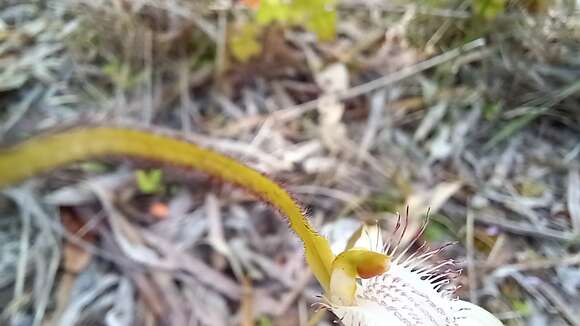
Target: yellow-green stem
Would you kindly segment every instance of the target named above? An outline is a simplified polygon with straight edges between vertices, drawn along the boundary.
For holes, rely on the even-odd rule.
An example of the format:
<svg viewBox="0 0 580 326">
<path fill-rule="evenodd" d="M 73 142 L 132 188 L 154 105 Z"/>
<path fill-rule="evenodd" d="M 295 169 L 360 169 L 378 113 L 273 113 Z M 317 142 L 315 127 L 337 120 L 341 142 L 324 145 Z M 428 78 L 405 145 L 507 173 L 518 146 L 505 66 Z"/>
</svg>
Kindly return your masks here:
<svg viewBox="0 0 580 326">
<path fill-rule="evenodd" d="M 74 129 L 31 139 L 20 144 L 0 150 L 0 189 L 62 166 L 75 162 L 111 156 L 136 158 L 194 169 L 237 185 L 255 194 L 276 208 L 288 218 L 291 227 L 304 243 L 306 258 L 315 276 L 326 292 L 329 288 L 332 263 L 334 258 L 327 240 L 315 231 L 299 207 L 286 190 L 270 179 L 255 170 L 217 152 L 200 147 L 192 143 L 149 132 L 123 128 L 99 127 L 87 127 Z"/>
</svg>

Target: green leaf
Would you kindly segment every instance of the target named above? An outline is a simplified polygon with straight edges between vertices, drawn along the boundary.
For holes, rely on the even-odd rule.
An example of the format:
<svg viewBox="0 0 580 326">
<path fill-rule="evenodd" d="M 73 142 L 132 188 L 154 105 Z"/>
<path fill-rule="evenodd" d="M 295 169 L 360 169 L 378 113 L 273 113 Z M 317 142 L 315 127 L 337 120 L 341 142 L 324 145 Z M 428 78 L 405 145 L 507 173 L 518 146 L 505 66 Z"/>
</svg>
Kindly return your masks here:
<svg viewBox="0 0 580 326">
<path fill-rule="evenodd" d="M 229 47 L 234 58 L 241 62 L 246 62 L 252 57 L 261 53 L 262 49 L 262 44 L 258 41 L 261 34 L 261 27 L 251 22 L 240 27 L 238 31 L 231 36 L 229 42 Z"/>
<path fill-rule="evenodd" d="M 512 305 L 515 311 L 519 313 L 522 316 L 528 316 L 532 313 L 531 308 L 527 302 L 519 299 L 512 301 Z"/>
<path fill-rule="evenodd" d="M 268 317 L 264 316 L 262 316 L 261 318 L 260 316 L 259 323 L 258 321 L 259 326 L 272 326 L 272 322 Z"/>
<path fill-rule="evenodd" d="M 487 121 L 491 121 L 495 119 L 501 111 L 502 109 L 501 105 L 498 103 L 493 104 L 491 103 L 487 103 L 483 108 L 483 112 L 484 116 Z"/>
<path fill-rule="evenodd" d="M 431 221 L 428 226 L 425 230 L 425 238 L 430 242 L 434 242 L 441 241 L 447 238 L 449 233 L 449 230 L 442 225 Z"/>
<path fill-rule="evenodd" d="M 108 169 L 107 165 L 104 164 L 99 162 L 89 161 L 90 162 L 86 162 L 80 163 L 80 168 L 86 172 L 93 173 L 103 173 L 107 171 Z"/>
<path fill-rule="evenodd" d="M 146 71 L 139 72 L 133 71 L 129 63 L 123 62 L 116 59 L 113 59 L 104 66 L 103 65 L 102 72 L 110 78 L 113 84 L 123 90 L 128 90 L 134 87 L 146 77 Z"/>
<path fill-rule="evenodd" d="M 450 218 L 444 215 L 440 214 L 434 214 L 430 216 L 430 220 L 425 231 L 424 237 L 430 242 L 434 242 L 441 241 L 449 239 L 458 239 L 458 232 L 456 228 Z"/>
<path fill-rule="evenodd" d="M 318 38 L 323 41 L 329 41 L 334 39 L 336 35 L 336 11 L 332 10 L 322 9 L 312 14 L 306 23 L 306 27 L 310 30 L 317 34 Z"/>
<path fill-rule="evenodd" d="M 260 24 L 266 25 L 276 21 L 281 22 L 289 22 L 291 14 L 291 4 L 285 2 L 280 0 L 261 0 L 259 8 L 256 17 L 256 21 Z"/>
<path fill-rule="evenodd" d="M 505 140 L 523 128 L 537 117 L 543 112 L 545 111 L 545 108 L 534 108 L 533 110 L 522 115 L 517 118 L 513 119 L 506 125 L 502 128 L 484 145 L 483 149 L 488 150 Z"/>
<path fill-rule="evenodd" d="M 473 9 L 475 14 L 482 17 L 486 19 L 492 19 L 505 11 L 506 0 L 477 0 L 473 2 Z"/>
<path fill-rule="evenodd" d="M 162 188 L 162 171 L 158 169 L 154 169 L 149 171 L 141 170 L 136 171 L 136 179 L 138 187 L 141 192 L 145 194 L 151 194 L 160 192 Z"/>
<path fill-rule="evenodd" d="M 317 34 L 319 39 L 325 41 L 331 40 L 335 38 L 336 30 L 336 0 L 295 0 L 291 1 L 285 0 L 262 0 L 256 16 L 256 20 L 259 24 L 266 25 L 275 22 L 290 25 L 300 25 Z"/>
</svg>

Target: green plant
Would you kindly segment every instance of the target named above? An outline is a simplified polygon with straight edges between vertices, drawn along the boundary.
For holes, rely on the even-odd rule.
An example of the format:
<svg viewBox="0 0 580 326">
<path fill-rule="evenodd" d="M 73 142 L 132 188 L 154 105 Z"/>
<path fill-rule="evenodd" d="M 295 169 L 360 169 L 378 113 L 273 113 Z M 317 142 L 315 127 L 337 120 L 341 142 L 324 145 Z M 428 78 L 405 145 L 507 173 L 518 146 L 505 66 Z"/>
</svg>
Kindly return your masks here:
<svg viewBox="0 0 580 326">
<path fill-rule="evenodd" d="M 295 0 L 291 1 L 283 0 L 261 0 L 256 11 L 250 13 L 250 19 L 236 25 L 229 39 L 229 47 L 234 58 L 239 61 L 244 62 L 262 51 L 262 45 L 259 40 L 264 28 L 272 24 L 276 24 L 287 27 L 297 26 L 302 27 L 316 34 L 319 40 L 324 41 L 329 41 L 334 39 L 336 34 L 336 22 L 337 18 L 336 5 L 336 0 Z"/>
</svg>

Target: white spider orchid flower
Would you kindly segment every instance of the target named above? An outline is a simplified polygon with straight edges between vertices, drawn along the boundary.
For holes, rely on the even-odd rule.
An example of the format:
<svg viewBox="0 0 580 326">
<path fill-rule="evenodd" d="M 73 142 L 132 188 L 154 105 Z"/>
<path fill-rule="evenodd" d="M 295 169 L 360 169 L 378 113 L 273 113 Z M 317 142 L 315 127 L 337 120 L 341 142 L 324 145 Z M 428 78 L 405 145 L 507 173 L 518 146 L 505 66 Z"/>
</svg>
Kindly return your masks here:
<svg viewBox="0 0 580 326">
<path fill-rule="evenodd" d="M 334 313 L 345 326 L 372 326 L 376 325 L 405 326 L 503 326 L 501 322 L 489 312 L 474 304 L 456 299 L 454 295 L 457 288 L 452 283 L 459 274 L 451 259 L 432 266 L 429 260 L 446 247 L 428 251 L 423 244 L 419 250 L 409 255 L 410 245 L 405 249 L 399 251 L 398 247 L 405 229 L 402 230 L 397 243 L 383 246 L 379 228 L 363 226 L 353 235 L 345 253 L 358 247 L 362 251 L 369 251 L 388 256 L 390 260 L 385 263 L 384 273 L 365 279 L 363 273 L 357 274 L 356 285 L 348 287 L 348 276 L 334 267 L 330 290 L 323 305 Z M 425 223 L 416 239 L 424 232 L 427 222 Z M 353 291 L 350 297 L 348 291 Z"/>
</svg>

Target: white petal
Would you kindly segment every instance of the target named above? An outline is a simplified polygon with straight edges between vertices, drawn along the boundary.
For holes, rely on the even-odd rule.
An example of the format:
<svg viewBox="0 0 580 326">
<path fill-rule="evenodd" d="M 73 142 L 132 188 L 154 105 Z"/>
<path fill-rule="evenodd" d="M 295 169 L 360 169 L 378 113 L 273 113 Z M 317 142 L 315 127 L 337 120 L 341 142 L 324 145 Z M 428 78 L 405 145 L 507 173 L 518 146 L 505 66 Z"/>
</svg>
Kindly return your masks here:
<svg viewBox="0 0 580 326">
<path fill-rule="evenodd" d="M 356 306 L 336 306 L 332 310 L 345 326 L 379 326 L 383 325 L 396 326 L 408 326 L 408 323 L 404 322 L 408 316 L 395 316 L 394 312 L 388 310 L 375 303 L 366 301 L 367 302 L 361 302 Z M 453 325 L 462 326 L 504 326 L 497 318 L 487 311 L 480 307 L 471 303 L 463 301 L 449 301 L 448 304 L 458 314 Z M 434 321 L 424 319 L 420 325 L 429 325 Z M 446 322 L 443 318 L 435 321 L 438 325 Z M 405 314 L 404 309 L 399 312 Z"/>
<path fill-rule="evenodd" d="M 455 310 L 462 310 L 457 313 L 461 316 L 458 322 L 458 326 L 503 326 L 500 320 L 493 315 L 489 312 L 482 308 L 474 304 L 464 301 L 457 301 L 452 304 L 458 308 Z"/>
<path fill-rule="evenodd" d="M 322 228 L 321 233 L 328 239 L 331 244 L 331 250 L 336 256 L 344 251 L 350 238 L 355 230 L 361 227 L 361 222 L 352 218 L 344 218 L 337 221 L 327 224 Z"/>
<path fill-rule="evenodd" d="M 380 227 L 376 224 L 363 224 L 357 232 L 360 232 L 358 239 L 357 238 L 352 247 L 359 248 L 363 248 L 372 251 L 378 252 L 382 252 L 383 248 L 383 244 L 382 235 Z M 351 240 L 354 240 L 351 236 Z"/>
<path fill-rule="evenodd" d="M 333 313 L 341 320 L 342 325 L 347 326 L 380 326 L 384 325 L 395 326 L 407 326 L 401 319 L 396 317 L 393 313 L 385 309 L 376 303 L 367 301 L 356 306 L 337 306 L 332 309 Z"/>
</svg>

